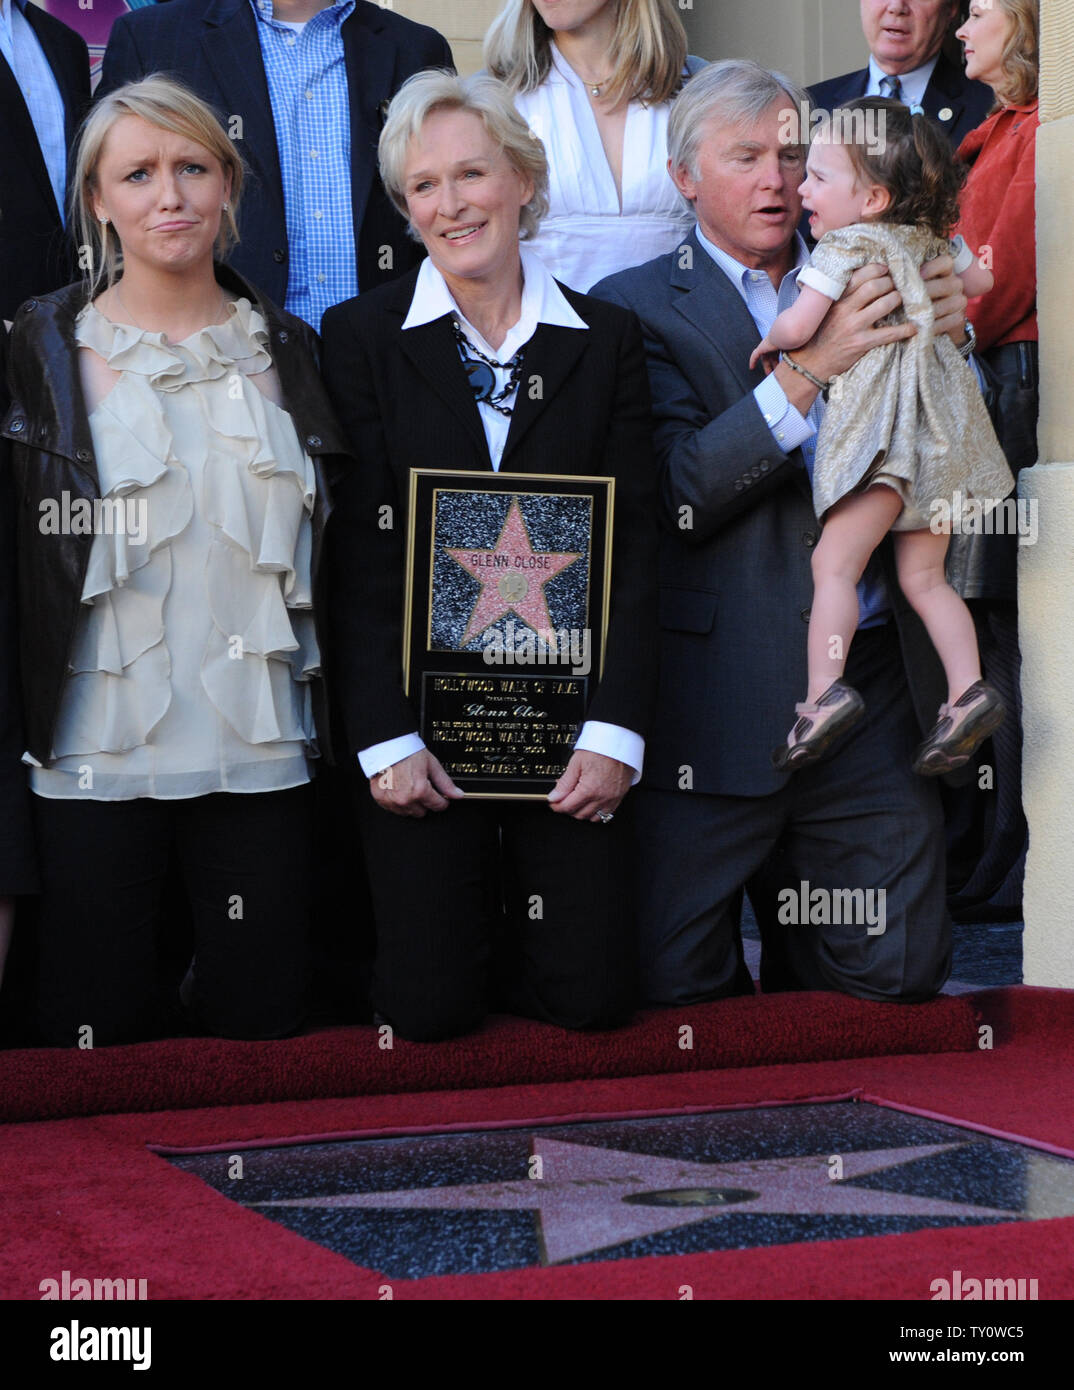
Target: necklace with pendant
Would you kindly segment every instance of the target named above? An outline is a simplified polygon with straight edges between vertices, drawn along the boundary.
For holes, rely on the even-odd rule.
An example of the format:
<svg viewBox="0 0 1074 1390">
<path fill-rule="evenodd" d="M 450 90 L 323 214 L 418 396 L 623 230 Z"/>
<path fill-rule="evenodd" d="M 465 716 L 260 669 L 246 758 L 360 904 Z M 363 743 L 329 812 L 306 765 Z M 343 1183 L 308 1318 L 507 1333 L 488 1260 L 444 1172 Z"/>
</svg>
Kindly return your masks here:
<svg viewBox="0 0 1074 1390">
<path fill-rule="evenodd" d="M 453 320 L 453 330 L 470 386 L 476 402 L 484 402 L 503 416 L 511 417 L 513 406 L 504 404 L 516 389 L 521 376 L 525 343 L 506 364 L 489 357 L 480 351 L 466 336 L 457 320 Z M 494 368 L 507 371 L 509 375 L 504 387 L 497 392 Z"/>
<path fill-rule="evenodd" d="M 603 89 L 612 78 L 607 77 L 597 82 L 585 78 L 575 69 L 576 74 L 593 97 L 600 98 Z"/>
</svg>

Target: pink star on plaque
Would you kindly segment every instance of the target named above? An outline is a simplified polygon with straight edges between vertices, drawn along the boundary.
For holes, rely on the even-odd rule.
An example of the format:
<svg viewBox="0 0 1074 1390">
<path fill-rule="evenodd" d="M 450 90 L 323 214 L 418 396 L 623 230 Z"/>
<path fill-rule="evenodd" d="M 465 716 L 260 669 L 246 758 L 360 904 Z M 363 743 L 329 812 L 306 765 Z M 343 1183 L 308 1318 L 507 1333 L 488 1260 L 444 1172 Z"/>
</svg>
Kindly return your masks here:
<svg viewBox="0 0 1074 1390">
<path fill-rule="evenodd" d="M 512 502 L 499 537 L 493 549 L 480 550 L 445 547 L 445 551 L 482 585 L 460 646 L 464 647 L 502 617 L 512 613 L 546 641 L 554 630 L 544 589 L 545 583 L 582 557 L 579 553 L 534 552 L 516 497 Z"/>
</svg>

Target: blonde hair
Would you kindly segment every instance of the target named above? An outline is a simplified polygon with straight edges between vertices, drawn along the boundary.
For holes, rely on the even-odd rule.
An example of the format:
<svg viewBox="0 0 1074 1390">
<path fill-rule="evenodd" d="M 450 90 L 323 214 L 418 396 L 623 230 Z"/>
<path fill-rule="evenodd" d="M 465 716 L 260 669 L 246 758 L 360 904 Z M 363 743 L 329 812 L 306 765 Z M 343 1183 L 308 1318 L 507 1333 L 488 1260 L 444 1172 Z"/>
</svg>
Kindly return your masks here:
<svg viewBox="0 0 1074 1390">
<path fill-rule="evenodd" d="M 112 223 L 100 223 L 93 209 L 97 169 L 106 138 L 117 121 L 131 114 L 154 126 L 183 136 L 205 147 L 231 176 L 231 188 L 216 240 L 216 254 L 222 259 L 239 239 L 236 218 L 243 180 L 243 163 L 213 110 L 185 85 L 159 73 L 120 87 L 100 100 L 87 115 L 80 132 L 72 179 L 70 221 L 75 224 L 80 245 L 92 249 L 87 275 L 90 298 L 96 296 L 102 285 L 112 286 L 122 268 L 122 249 Z"/>
<path fill-rule="evenodd" d="M 391 101 L 379 142 L 378 155 L 382 182 L 394 205 L 408 221 L 410 236 L 421 240 L 410 221 L 405 192 L 405 162 L 411 140 L 419 134 L 427 118 L 438 110 L 456 110 L 478 115 L 491 139 L 507 158 L 517 173 L 534 184 L 534 196 L 520 211 L 520 236 L 524 239 L 535 236 L 540 221 L 548 209 L 548 167 L 543 144 L 518 115 L 506 86 L 495 78 L 480 74 L 463 79 L 446 70 L 426 70 L 409 77 Z"/>
<path fill-rule="evenodd" d="M 1037 98 L 1039 78 L 1039 0 L 993 0 L 1007 16 L 1013 25 L 1002 55 L 1003 82 L 995 89 L 998 105 L 1028 105 Z"/>
<path fill-rule="evenodd" d="M 616 26 L 607 58 L 613 74 L 603 94 L 613 106 L 624 98 L 655 103 L 668 100 L 680 90 L 687 51 L 687 37 L 673 0 L 609 0 L 616 8 Z M 551 68 L 551 43 L 554 31 L 541 18 L 530 0 L 507 0 L 487 31 L 483 52 L 488 71 L 508 84 L 513 92 L 529 92 L 541 85 Z"/>
</svg>

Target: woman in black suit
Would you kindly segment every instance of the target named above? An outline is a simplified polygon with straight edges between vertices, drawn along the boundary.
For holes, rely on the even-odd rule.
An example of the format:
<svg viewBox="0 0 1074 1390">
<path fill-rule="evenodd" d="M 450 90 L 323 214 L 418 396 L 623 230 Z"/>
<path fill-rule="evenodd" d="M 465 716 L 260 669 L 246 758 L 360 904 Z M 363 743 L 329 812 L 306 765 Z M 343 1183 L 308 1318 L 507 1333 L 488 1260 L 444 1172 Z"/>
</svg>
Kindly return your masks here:
<svg viewBox="0 0 1074 1390">
<path fill-rule="evenodd" d="M 648 391 L 641 334 L 633 314 L 562 288 L 519 240 L 533 234 L 548 199 L 545 154 L 495 79 L 428 72 L 409 79 L 392 103 L 379 146 L 383 183 L 428 251 L 428 260 L 404 278 L 330 310 L 323 323 L 327 383 L 360 464 L 338 497 L 331 534 L 333 661 L 351 749 L 357 753 L 372 795 L 360 797 L 378 933 L 372 1002 L 381 1017 L 408 1038 L 433 1041 L 475 1027 L 491 1004 L 573 1028 L 611 1026 L 629 1014 L 634 992 L 633 937 L 629 897 L 629 826 L 619 804 L 639 775 L 655 679 L 655 505 Z M 417 734 L 418 719 L 401 686 L 405 531 L 410 469 L 497 470 L 615 477 L 612 597 L 603 675 L 567 766 L 547 803 L 467 800 Z M 464 364 L 485 363 L 487 390 L 477 398 Z"/>
</svg>

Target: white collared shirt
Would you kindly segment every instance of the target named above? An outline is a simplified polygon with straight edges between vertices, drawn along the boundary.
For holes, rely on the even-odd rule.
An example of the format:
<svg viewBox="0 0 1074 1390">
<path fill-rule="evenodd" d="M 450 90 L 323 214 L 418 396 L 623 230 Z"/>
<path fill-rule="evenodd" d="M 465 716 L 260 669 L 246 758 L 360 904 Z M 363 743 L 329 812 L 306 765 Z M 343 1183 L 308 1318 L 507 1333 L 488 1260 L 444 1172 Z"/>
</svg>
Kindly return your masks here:
<svg viewBox="0 0 1074 1390">
<path fill-rule="evenodd" d="M 923 104 L 924 94 L 939 58 L 938 52 L 933 58 L 923 65 L 909 72 L 898 74 L 901 91 L 900 99 L 908 106 Z M 868 67 L 869 75 L 865 96 L 881 96 L 880 80 L 887 75 L 877 62 L 874 56 L 870 55 Z"/>
<path fill-rule="evenodd" d="M 494 369 L 498 391 L 505 387 L 510 374 L 506 367 L 515 353 L 531 339 L 539 323 L 588 331 L 588 326 L 568 303 L 551 274 L 537 255 L 522 245 L 520 249 L 523 274 L 521 315 L 495 350 L 460 311 L 442 274 L 428 257 L 421 264 L 411 306 L 402 326 L 404 331 L 452 314 L 470 343 L 487 357 L 506 365 L 501 369 Z M 485 401 L 479 401 L 478 406 L 493 468 L 498 472 L 510 427 L 511 417 L 496 410 Z M 517 394 L 517 387 L 501 404 L 513 409 Z"/>
<path fill-rule="evenodd" d="M 571 306 L 538 255 L 520 245 L 523 285 L 520 317 L 495 351 L 460 311 L 442 274 L 428 257 L 421 263 L 410 307 L 402 326 L 403 332 L 452 314 L 471 343 L 492 360 L 505 363 L 533 337 L 539 323 L 588 331 L 588 325 Z M 613 724 L 589 720 L 584 723 L 574 749 L 599 753 L 617 760 L 634 769 L 633 786 L 641 779 L 645 742 L 638 733 Z M 359 764 L 368 778 L 426 747 L 417 732 L 388 740 L 358 752 Z M 512 420 L 483 402 L 477 402 L 493 468 L 498 471 Z M 505 386 L 510 372 L 494 368 L 498 390 Z M 503 403 L 513 408 L 517 395 L 517 387 Z"/>
</svg>

